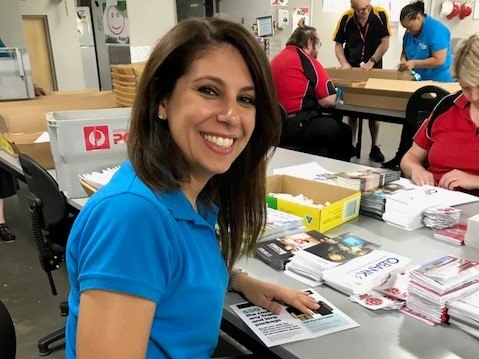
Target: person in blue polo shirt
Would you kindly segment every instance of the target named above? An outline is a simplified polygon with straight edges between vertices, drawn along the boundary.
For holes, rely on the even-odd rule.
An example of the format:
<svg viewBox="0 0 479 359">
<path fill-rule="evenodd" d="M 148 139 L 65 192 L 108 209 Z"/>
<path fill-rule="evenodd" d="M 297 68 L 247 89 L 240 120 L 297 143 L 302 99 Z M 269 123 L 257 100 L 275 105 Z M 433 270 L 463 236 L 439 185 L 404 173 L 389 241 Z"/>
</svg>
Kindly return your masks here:
<svg viewBox="0 0 479 359">
<path fill-rule="evenodd" d="M 450 69 L 453 59 L 450 43 L 450 32 L 448 28 L 439 21 L 426 14 L 424 10 L 424 4 L 421 0 L 408 5 L 401 10 L 400 17 L 401 24 L 406 30 L 403 39 L 403 50 L 401 56 L 401 61 L 399 67 L 399 71 L 409 71 L 413 70 L 420 75 L 422 80 L 431 80 L 441 82 L 454 82 Z M 398 169 L 401 160 L 404 155 L 412 145 L 412 138 L 416 130 L 415 126 L 403 125 L 400 143 L 395 156 L 390 160 L 383 163 L 383 167 L 394 169 Z"/>
<path fill-rule="evenodd" d="M 400 19 L 402 26 L 407 29 L 403 37 L 403 50 L 399 70 L 414 70 L 421 76 L 423 80 L 430 80 L 442 82 L 453 82 L 454 80 L 451 75 L 450 68 L 453 57 L 450 46 L 450 31 L 444 24 L 428 15 L 424 11 L 424 4 L 421 0 L 408 5 L 401 10 Z"/>
<path fill-rule="evenodd" d="M 307 293 L 256 279 L 234 266 L 240 255 L 254 253 L 258 236 L 266 221 L 265 186 L 267 157 L 271 148 L 279 142 L 282 123 L 268 61 L 257 41 L 242 25 L 213 17 L 202 19 L 195 18 L 182 20 L 159 41 L 146 63 L 138 88 L 129 129 L 128 159 L 111 180 L 91 197 L 76 219 L 68 240 L 66 258 L 71 290 L 68 300 L 69 310 L 66 331 L 66 358 L 115 358 L 144 359 L 177 358 L 209 359 L 217 343 L 227 288 L 242 293 L 251 302 L 279 314 L 283 307 L 277 301 L 292 305 L 306 314 L 320 307 Z"/>
</svg>

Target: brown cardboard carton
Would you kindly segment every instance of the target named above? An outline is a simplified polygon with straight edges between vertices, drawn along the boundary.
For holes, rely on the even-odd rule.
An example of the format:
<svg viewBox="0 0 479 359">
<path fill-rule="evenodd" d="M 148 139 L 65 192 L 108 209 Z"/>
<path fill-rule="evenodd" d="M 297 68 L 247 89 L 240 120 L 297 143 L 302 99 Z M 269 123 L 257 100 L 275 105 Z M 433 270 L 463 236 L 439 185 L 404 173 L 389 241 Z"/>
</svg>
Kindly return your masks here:
<svg viewBox="0 0 479 359">
<path fill-rule="evenodd" d="M 34 143 L 37 138 L 43 133 L 43 130 L 31 133 L 26 134 L 10 135 L 8 134 L 0 135 L 0 143 L 3 150 L 4 150 L 14 157 L 17 158 L 20 153 L 24 153 L 28 155 L 38 162 L 43 167 L 46 169 L 54 169 L 54 162 L 49 142 L 38 143 Z"/>
<path fill-rule="evenodd" d="M 339 85 L 347 86 L 349 84 L 357 82 L 362 82 L 366 81 L 370 78 L 390 79 L 395 80 L 412 80 L 413 78 L 410 72 L 401 72 L 397 70 L 385 69 L 372 69 L 368 71 L 363 70 L 359 68 L 354 68 L 346 70 L 339 68 L 326 68 L 327 73 L 335 85 L 339 87 Z"/>
<path fill-rule="evenodd" d="M 433 85 L 441 87 L 453 93 L 461 88 L 457 83 L 444 83 L 429 81 L 409 81 L 372 78 L 368 79 L 364 88 L 348 87 L 343 87 L 343 100 L 345 105 L 364 106 L 392 110 L 405 111 L 408 102 L 411 95 L 418 89 L 427 85 Z"/>
<path fill-rule="evenodd" d="M 38 131 L 45 131 L 47 127 L 45 117 L 46 112 L 61 111 L 109 108 L 113 108 L 117 107 L 114 97 L 111 91 L 96 91 L 88 90 L 86 91 L 69 91 L 65 93 L 59 92 L 51 95 L 39 97 L 31 100 L 19 101 L 10 101 L 0 103 L 0 132 L 13 134 L 26 133 Z"/>
</svg>

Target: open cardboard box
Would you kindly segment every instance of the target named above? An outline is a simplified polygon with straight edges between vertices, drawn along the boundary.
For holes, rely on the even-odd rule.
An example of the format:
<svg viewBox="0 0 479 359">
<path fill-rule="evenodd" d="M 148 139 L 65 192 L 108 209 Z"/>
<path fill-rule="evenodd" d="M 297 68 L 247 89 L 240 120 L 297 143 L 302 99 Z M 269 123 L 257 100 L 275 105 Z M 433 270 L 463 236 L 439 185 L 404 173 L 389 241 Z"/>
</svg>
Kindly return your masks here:
<svg viewBox="0 0 479 359">
<path fill-rule="evenodd" d="M 346 87 L 342 88 L 343 92 L 343 102 L 348 105 L 363 106 L 366 104 L 370 107 L 402 111 L 405 111 L 410 97 L 416 90 L 427 85 L 433 85 L 444 88 L 450 92 L 454 92 L 460 89 L 459 83 L 443 83 L 431 81 L 410 81 L 386 79 L 371 78 L 367 80 L 364 88 L 354 87 Z"/>
<path fill-rule="evenodd" d="M 51 169 L 55 168 L 50 145 L 50 142 L 35 143 L 35 140 L 45 131 L 37 131 L 32 133 L 22 134 L 4 134 L 0 135 L 0 144 L 1 148 L 17 159 L 20 153 L 24 153 L 28 155 L 38 162 L 43 167 L 46 169 Z"/>
<path fill-rule="evenodd" d="M 316 230 L 321 232 L 325 232 L 358 216 L 360 203 L 361 193 L 357 191 L 332 185 L 286 175 L 274 175 L 267 177 L 266 187 L 267 193 L 266 200 L 268 207 L 276 209 L 302 217 L 307 230 Z M 310 199 L 316 204 L 320 204 L 331 203 L 320 209 L 315 206 L 305 204 L 301 204 L 272 196 L 271 193 L 287 193 L 295 196 L 301 194 Z"/>
<path fill-rule="evenodd" d="M 10 101 L 0 102 L 0 133 L 8 133 L 12 134 L 27 133 L 38 131 L 45 131 L 47 127 L 45 118 L 46 112 L 73 110 L 112 108 L 117 107 L 114 97 L 111 91 L 80 90 L 80 91 L 55 92 L 46 96 L 36 97 L 35 99 L 19 101 Z"/>
<path fill-rule="evenodd" d="M 359 68 L 354 68 L 346 70 L 339 68 L 325 68 L 330 78 L 336 87 L 346 87 L 351 86 L 357 83 L 366 82 L 370 78 L 390 79 L 395 80 L 411 80 L 414 78 L 410 72 L 402 72 L 397 70 L 383 69 L 372 69 L 368 71 L 363 70 Z"/>
</svg>

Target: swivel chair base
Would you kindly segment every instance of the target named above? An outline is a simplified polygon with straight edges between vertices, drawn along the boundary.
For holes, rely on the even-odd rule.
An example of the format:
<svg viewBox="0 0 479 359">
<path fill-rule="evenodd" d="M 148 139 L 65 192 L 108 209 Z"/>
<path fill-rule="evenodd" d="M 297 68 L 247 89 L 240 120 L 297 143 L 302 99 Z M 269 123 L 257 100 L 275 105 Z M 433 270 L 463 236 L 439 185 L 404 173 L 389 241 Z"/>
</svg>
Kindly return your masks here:
<svg viewBox="0 0 479 359">
<path fill-rule="evenodd" d="M 65 338 L 65 327 L 62 328 L 40 339 L 38 342 L 39 355 L 41 356 L 45 356 L 49 355 L 51 351 L 49 347 L 49 345 L 64 338 Z"/>
</svg>

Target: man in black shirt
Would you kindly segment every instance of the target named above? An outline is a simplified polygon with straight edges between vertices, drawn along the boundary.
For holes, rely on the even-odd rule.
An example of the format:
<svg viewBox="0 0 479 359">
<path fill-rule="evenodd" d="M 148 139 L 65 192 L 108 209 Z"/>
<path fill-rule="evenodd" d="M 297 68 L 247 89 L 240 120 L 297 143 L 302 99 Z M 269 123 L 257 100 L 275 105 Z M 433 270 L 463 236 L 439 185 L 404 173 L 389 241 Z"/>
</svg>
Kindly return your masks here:
<svg viewBox="0 0 479 359">
<path fill-rule="evenodd" d="M 333 34 L 333 39 L 335 42 L 335 52 L 342 69 L 349 69 L 352 67 L 359 67 L 365 70 L 369 70 L 373 68 L 382 68 L 382 58 L 389 46 L 389 38 L 391 33 L 389 19 L 386 11 L 384 8 L 371 5 L 371 0 L 351 0 L 351 8 L 344 12 L 338 22 L 335 30 Z M 369 121 L 369 127 L 371 135 L 372 146 L 369 155 L 370 159 L 376 162 L 384 162 L 384 156 L 377 145 L 377 140 L 379 129 L 379 124 L 375 121 Z M 349 123 L 352 129 L 354 143 L 357 127 L 357 118 L 350 118 Z"/>
</svg>

